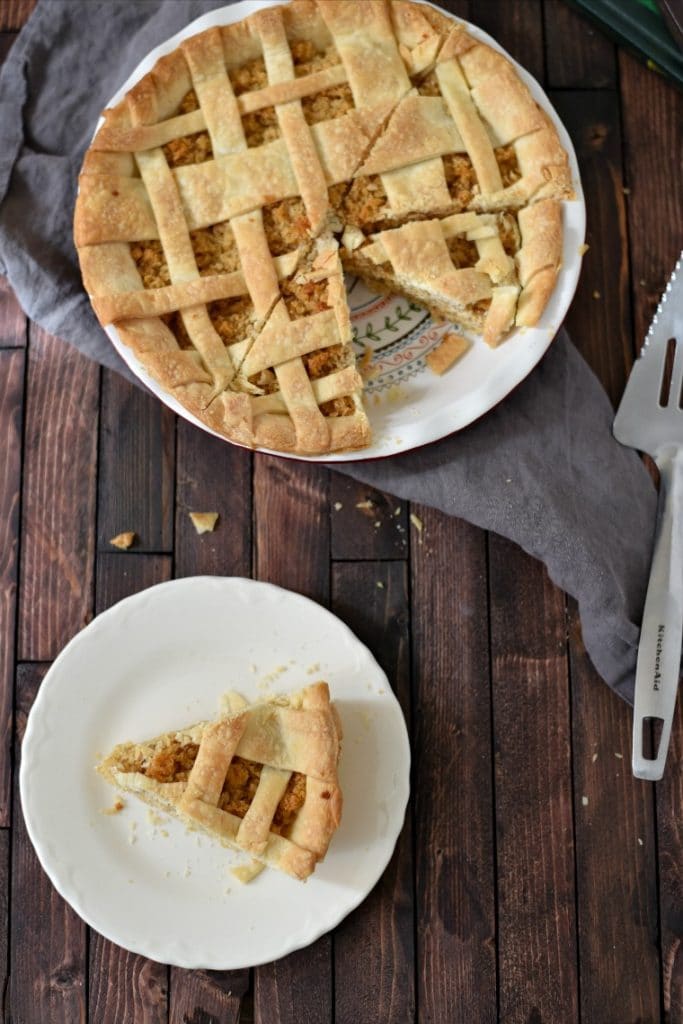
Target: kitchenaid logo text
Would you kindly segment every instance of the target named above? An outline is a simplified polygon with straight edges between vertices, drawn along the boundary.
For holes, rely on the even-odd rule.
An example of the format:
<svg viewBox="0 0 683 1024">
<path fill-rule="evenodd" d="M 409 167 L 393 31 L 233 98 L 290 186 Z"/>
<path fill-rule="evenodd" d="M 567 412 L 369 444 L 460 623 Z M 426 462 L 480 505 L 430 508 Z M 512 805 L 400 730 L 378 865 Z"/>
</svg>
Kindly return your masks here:
<svg viewBox="0 0 683 1024">
<path fill-rule="evenodd" d="M 660 667 L 662 649 L 665 627 L 663 624 L 659 624 L 657 631 L 657 636 L 655 658 L 654 685 L 654 690 L 658 691 L 660 687 L 661 676 Z"/>
</svg>

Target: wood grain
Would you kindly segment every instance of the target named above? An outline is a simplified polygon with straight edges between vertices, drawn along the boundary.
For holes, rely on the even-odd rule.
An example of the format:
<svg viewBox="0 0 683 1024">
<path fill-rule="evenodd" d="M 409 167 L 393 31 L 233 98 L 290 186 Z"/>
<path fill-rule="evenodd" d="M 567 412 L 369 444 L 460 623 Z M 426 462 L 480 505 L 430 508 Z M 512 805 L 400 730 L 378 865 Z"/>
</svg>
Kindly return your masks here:
<svg viewBox="0 0 683 1024">
<path fill-rule="evenodd" d="M 619 62 L 627 184 L 631 190 L 627 198 L 635 343 L 639 349 L 665 285 L 681 249 L 681 225 L 683 221 L 683 191 L 681 187 L 680 166 L 683 147 L 683 102 L 680 92 L 659 76 L 648 72 L 632 57 L 620 51 Z M 656 819 L 660 842 L 659 867 L 662 986 L 669 1021 L 674 1024 L 683 1019 L 683 895 L 680 872 L 683 855 L 681 840 L 681 792 L 668 765 L 667 782 L 659 787 Z M 683 741 L 679 698 L 679 707 L 674 730 L 672 763 L 675 769 Z"/>
<path fill-rule="evenodd" d="M 89 960 L 88 1011 L 90 1020 L 99 1024 L 168 1024 L 168 970 L 166 966 L 129 952 L 110 942 L 96 932 L 90 931 Z M 97 558 L 96 579 L 96 609 L 97 614 L 124 598 L 154 584 L 171 579 L 171 556 L 128 553 L 100 553 Z"/>
<path fill-rule="evenodd" d="M 415 958 L 414 937 L 415 915 L 413 887 L 412 816 L 410 807 L 394 856 L 378 884 L 361 906 L 342 923 L 334 934 L 335 992 L 334 1021 L 338 1024 L 389 1024 L 413 1021 L 415 1011 Z M 411 720 L 408 581 L 406 564 L 399 562 L 364 562 L 360 564 L 345 563 L 333 565 L 332 610 L 343 619 L 376 656 L 400 702 L 409 725 Z"/>
<path fill-rule="evenodd" d="M 215 574 L 227 576 L 249 576 L 251 567 L 252 502 L 251 497 L 251 453 L 214 438 L 183 420 L 178 420 L 177 459 L 176 519 L 174 548 L 176 576 Z M 213 533 L 198 535 L 189 517 L 189 512 L 219 512 L 219 518 Z"/>
<path fill-rule="evenodd" d="M 0 6 L 0 31 L 11 30 L 18 30 L 25 24 L 37 3 L 37 0 L 4 0 Z"/>
<path fill-rule="evenodd" d="M 566 319 L 566 325 L 574 342 L 601 380 L 614 404 L 620 399 L 632 361 L 632 333 L 626 205 L 622 172 L 622 145 L 618 99 L 612 91 L 598 92 L 592 91 L 551 93 L 551 98 L 571 136 L 576 149 L 584 191 L 588 199 L 587 234 L 588 252 L 584 255 L 582 272 L 576 295 Z M 605 251 L 612 255 L 605 260 Z"/>
<path fill-rule="evenodd" d="M 26 318 L 10 286 L 4 277 L 0 277 L 0 348 L 26 347 L 27 328 Z"/>
<path fill-rule="evenodd" d="M 328 474 L 324 467 L 256 454 L 254 458 L 254 513 L 255 517 L 254 552 L 255 577 L 298 591 L 327 606 L 330 594 L 330 539 L 328 505 Z M 324 936 L 313 945 L 254 971 L 254 1017 L 256 1024 L 301 1024 L 327 1024 L 331 1019 L 333 1000 L 332 944 L 330 936 Z"/>
<path fill-rule="evenodd" d="M 411 571 L 413 718 L 412 750 L 415 767 L 412 798 L 416 841 L 417 981 L 418 1021 L 470 1021 L 485 1024 L 496 1020 L 495 885 L 491 756 L 491 735 L 485 535 L 474 527 L 426 508 L 416 508 L 423 523 L 422 543 L 411 542 Z"/>
<path fill-rule="evenodd" d="M 324 467 L 256 454 L 254 458 L 254 515 L 255 521 L 254 554 L 255 576 L 304 594 L 326 605 L 329 600 L 330 531 L 328 509 L 328 473 Z"/>
<path fill-rule="evenodd" d="M 683 703 L 679 696 L 664 779 L 656 786 L 656 807 L 657 813 L 660 898 L 662 976 L 665 1020 L 668 1024 L 677 1024 L 683 1020 L 683 818 L 681 811 L 683 804 Z"/>
<path fill-rule="evenodd" d="M 332 557 L 336 560 L 387 559 L 406 558 L 408 551 L 408 508 L 407 503 L 352 480 L 338 473 L 330 472 L 330 508 Z"/>
<path fill-rule="evenodd" d="M 22 514 L 22 559 L 19 596 L 19 660 L 52 660 L 71 637 L 91 619 L 93 604 L 94 539 L 99 375 L 98 367 L 63 343 L 36 327 L 31 332 L 28 367 Z"/>
<path fill-rule="evenodd" d="M 10 976 L 6 1008 L 7 1019 L 14 1024 L 35 1024 L 45 1022 L 52 1024 L 73 1024 L 86 1019 L 86 980 L 87 942 L 85 925 L 57 893 L 42 870 L 26 832 L 20 805 L 18 789 L 20 749 L 28 713 L 48 666 L 24 664 L 18 667 L 16 685 L 15 793 L 13 805 Z"/>
<path fill-rule="evenodd" d="M 542 84 L 544 80 L 543 29 L 540 0 L 519 0 L 515 3 L 500 3 L 500 0 L 477 0 L 470 7 L 470 20 L 477 26 L 490 34 L 516 60 Z"/>
<path fill-rule="evenodd" d="M 489 546 L 491 640 L 497 845 L 500 1017 L 507 1022 L 551 1021 L 555 1024 L 574 1024 L 578 1017 L 569 698 L 564 597 L 550 582 L 542 566 L 509 542 L 491 534 Z"/>
<path fill-rule="evenodd" d="M 6 1005 L 9 979 L 9 943 L 10 935 L 9 902 L 11 883 L 10 856 L 12 833 L 9 828 L 3 828 L 0 832 L 0 984 L 3 995 L 3 1009 Z"/>
<path fill-rule="evenodd" d="M 543 9 L 544 14 L 547 84 L 551 88 L 576 89 L 614 89 L 616 85 L 616 47 L 606 36 L 586 18 L 573 11 L 568 3 L 551 0 L 544 0 Z"/>
<path fill-rule="evenodd" d="M 627 706 L 609 691 L 593 671 L 582 644 L 576 608 L 571 603 L 570 652 L 572 686 L 573 752 L 576 830 L 576 875 L 577 879 L 582 1019 L 621 1024 L 625 1021 L 659 1021 L 660 1001 L 657 946 L 657 901 L 652 788 L 647 784 L 633 779 L 629 770 L 631 731 L 631 716 Z M 636 970 L 625 969 L 625 965 L 638 965 Z"/>
<path fill-rule="evenodd" d="M 11 781 L 11 760 L 15 658 L 16 615 L 22 447 L 22 424 L 25 356 L 22 350 L 0 351 L 0 436 L 3 440 L 0 450 L 0 826 L 7 827 L 10 823 Z"/>
<path fill-rule="evenodd" d="M 658 75 L 648 71 L 633 57 L 620 50 L 619 64 L 625 160 L 626 161 L 627 209 L 630 246 L 634 331 L 637 348 L 641 345 L 663 290 L 681 250 L 681 225 L 683 221 L 683 190 L 680 186 L 680 167 L 683 148 L 683 102 L 678 91 Z"/>
<path fill-rule="evenodd" d="M 240 1022 L 240 1009 L 243 998 L 249 984 L 249 971 L 218 972 L 204 971 L 185 971 L 178 968 L 171 968 L 171 1009 L 168 1024 L 233 1024 Z"/>
<path fill-rule="evenodd" d="M 113 371 L 103 370 L 102 384 L 98 487 L 98 546 L 100 550 L 112 550 L 110 540 L 121 532 L 134 531 L 136 535 L 133 550 L 165 552 L 172 550 L 175 442 L 175 417 L 159 400 Z"/>
</svg>

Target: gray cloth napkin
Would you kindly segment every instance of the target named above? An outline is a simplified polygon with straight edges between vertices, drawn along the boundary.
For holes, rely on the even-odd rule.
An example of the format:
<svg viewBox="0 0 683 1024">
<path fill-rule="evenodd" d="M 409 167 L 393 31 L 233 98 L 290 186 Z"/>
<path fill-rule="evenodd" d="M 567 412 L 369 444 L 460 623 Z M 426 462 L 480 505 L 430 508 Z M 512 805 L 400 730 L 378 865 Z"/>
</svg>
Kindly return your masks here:
<svg viewBox="0 0 683 1024">
<path fill-rule="evenodd" d="M 612 410 L 605 391 L 562 331 L 538 367 L 503 403 L 470 427 L 438 443 L 389 459 L 348 463 L 335 469 L 405 499 L 427 504 L 510 538 L 545 563 L 553 582 L 578 600 L 585 645 L 600 675 L 625 699 L 632 701 L 636 651 L 656 514 L 656 492 L 638 456 L 618 445 L 611 437 Z M 78 171 L 101 109 L 147 52 L 201 14 L 222 4 L 219 0 L 41 0 L 14 46 L 0 75 L 0 264 L 28 315 L 52 334 L 58 335 L 97 361 L 134 379 L 98 326 L 82 287 L 71 232 Z"/>
</svg>

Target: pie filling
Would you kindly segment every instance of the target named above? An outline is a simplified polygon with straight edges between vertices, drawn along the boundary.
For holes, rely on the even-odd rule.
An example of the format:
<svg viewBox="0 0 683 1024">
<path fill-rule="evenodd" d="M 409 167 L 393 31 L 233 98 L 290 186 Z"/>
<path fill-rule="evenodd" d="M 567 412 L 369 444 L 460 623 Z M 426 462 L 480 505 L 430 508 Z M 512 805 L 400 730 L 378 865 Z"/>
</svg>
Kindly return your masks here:
<svg viewBox="0 0 683 1024">
<path fill-rule="evenodd" d="M 470 149 L 473 158 L 466 152 L 443 152 L 444 148 L 453 145 L 462 148 L 457 131 L 451 135 L 443 132 L 443 117 L 439 117 L 439 102 L 445 104 L 441 114 L 445 116 L 447 105 L 435 70 L 426 70 L 427 51 L 418 44 L 405 44 L 408 52 L 404 52 L 396 24 L 391 31 L 393 43 L 398 43 L 407 68 L 421 68 L 407 78 L 402 67 L 393 92 L 387 91 L 386 117 L 380 126 L 372 119 L 383 106 L 378 104 L 383 90 L 372 89 L 374 115 L 359 127 L 364 105 L 359 102 L 360 117 L 349 118 L 346 124 L 317 127 L 344 117 L 357 108 L 353 98 L 364 92 L 360 70 L 345 55 L 346 71 L 328 71 L 343 63 L 332 37 L 338 29 L 328 27 L 338 18 L 311 16 L 312 7 L 294 5 L 281 15 L 295 79 L 318 75 L 308 86 L 319 90 L 277 106 L 259 104 L 287 94 L 286 87 L 259 96 L 259 91 L 270 88 L 269 69 L 263 56 L 255 56 L 258 32 L 252 34 L 241 55 L 226 45 L 223 51 L 226 70 L 235 97 L 248 97 L 238 102 L 245 145 L 252 152 L 283 138 L 280 117 L 287 133 L 287 140 L 264 151 L 266 175 L 262 183 L 256 170 L 260 154 L 253 152 L 245 159 L 245 167 L 254 167 L 256 206 L 251 221 L 261 219 L 263 234 L 249 255 L 243 250 L 258 229 L 258 223 L 239 233 L 241 253 L 232 224 L 228 221 L 189 231 L 189 237 L 199 278 L 234 275 L 227 290 L 245 289 L 245 294 L 214 301 L 202 301 L 188 310 L 161 314 L 161 319 L 176 339 L 179 349 L 193 354 L 193 359 L 181 358 L 168 362 L 193 374 L 195 361 L 207 369 L 201 386 L 208 390 L 215 383 L 210 400 L 202 409 L 208 408 L 223 388 L 246 392 L 253 400 L 244 419 L 255 438 L 259 427 L 265 437 L 270 429 L 290 436 L 268 417 L 281 414 L 295 421 L 297 445 L 303 450 L 304 441 L 299 436 L 315 418 L 308 416 L 308 403 L 317 401 L 322 416 L 331 418 L 352 416 L 362 412 L 358 375 L 338 373 L 356 364 L 351 341 L 338 342 L 289 358 L 290 330 L 293 350 L 299 353 L 308 344 L 319 344 L 334 319 L 328 316 L 313 324 L 308 334 L 308 324 L 289 329 L 276 347 L 285 370 L 273 366 L 262 369 L 247 378 L 242 366 L 262 366 L 271 356 L 259 348 L 253 349 L 254 360 L 249 364 L 248 355 L 268 326 L 269 317 L 282 314 L 280 299 L 291 321 L 311 318 L 335 308 L 339 330 L 333 327 L 335 339 L 349 330 L 345 312 L 340 313 L 337 286 L 340 260 L 345 270 L 360 277 L 378 291 L 402 295 L 426 308 L 435 316 L 481 332 L 493 300 L 493 307 L 487 325 L 491 333 L 485 339 L 491 343 L 495 329 L 499 331 L 497 342 L 506 328 L 491 326 L 504 322 L 507 304 L 514 306 L 516 289 L 519 284 L 513 265 L 522 246 L 518 218 L 511 208 L 525 203 L 525 188 L 532 189 L 536 179 L 525 171 L 523 187 L 513 190 L 505 212 L 497 212 L 493 221 L 490 216 L 470 232 L 444 238 L 454 270 L 474 268 L 489 276 L 491 284 L 473 275 L 462 276 L 462 296 L 468 296 L 468 282 L 473 282 L 470 296 L 474 298 L 493 291 L 493 297 L 459 304 L 454 300 L 459 291 L 444 268 L 448 266 L 441 243 L 436 239 L 440 255 L 430 264 L 430 229 L 412 234 L 425 262 L 417 273 L 410 266 L 397 275 L 390 261 L 378 262 L 377 252 L 382 250 L 380 233 L 400 228 L 412 221 L 433 221 L 489 205 L 498 209 L 505 197 L 499 196 L 494 166 L 494 186 L 487 190 L 481 189 L 476 168 L 490 165 L 491 153 L 484 138 L 487 133 L 499 172 L 502 189 L 509 189 L 523 178 L 514 143 L 495 145 L 500 138 L 478 110 L 480 133 L 471 133 Z M 158 238 L 129 242 L 129 252 L 145 290 L 167 288 L 167 292 L 144 305 L 131 302 L 126 306 L 140 316 L 139 309 L 168 309 L 180 294 L 209 296 L 223 293 L 223 282 L 193 282 L 193 288 L 184 289 L 181 277 L 173 282 L 162 244 Z M 414 126 L 410 121 L 407 137 L 425 129 L 429 141 L 429 151 L 438 155 L 422 160 L 408 155 L 411 138 L 406 138 L 406 160 L 416 161 L 413 167 L 400 167 L 401 154 L 389 153 L 386 173 L 359 174 L 358 169 L 371 159 L 367 165 L 381 168 L 384 157 L 394 144 L 391 130 L 384 132 L 398 106 L 408 97 L 411 105 L 404 108 L 407 118 L 416 110 Z M 315 201 L 323 199 L 314 192 L 325 176 L 328 183 L 328 211 L 315 211 L 317 239 L 313 239 L 312 227 L 304 200 L 299 194 L 279 199 L 283 192 L 302 190 L 308 199 L 308 194 L 300 179 L 308 170 L 301 160 L 310 158 L 311 149 L 301 146 L 299 127 L 307 135 L 306 127 L 290 117 L 293 107 L 299 107 L 305 123 L 315 129 L 309 134 L 319 149 L 319 166 L 313 169 L 311 192 Z M 209 131 L 200 130 L 165 143 L 162 148 L 168 165 L 172 170 L 212 160 L 215 156 Z M 206 207 L 199 204 L 195 222 L 206 222 L 213 207 L 214 191 L 221 187 L 218 169 L 206 168 L 195 175 L 188 171 L 178 175 L 183 185 L 181 200 L 191 208 L 193 182 L 195 177 L 205 191 Z M 191 114 L 201 108 L 195 88 L 189 88 L 173 113 L 173 118 Z M 426 20 L 443 43 L 450 28 L 427 7 L 420 11 L 418 19 Z M 329 444 L 347 444 L 355 424 L 330 424 Z M 268 58 L 271 77 L 287 78 L 288 56 L 279 51 Z M 263 291 L 256 297 L 255 280 L 249 277 L 267 256 L 266 247 L 275 264 L 263 271 Z M 309 380 L 314 383 L 335 374 L 334 379 L 314 387 L 315 397 L 305 387 L 306 395 L 301 394 L 301 382 L 305 383 L 300 366 L 291 366 L 293 360 L 299 358 Z M 237 347 L 231 354 L 234 375 L 207 323 L 207 318 L 225 348 Z M 355 54 L 356 42 L 350 39 L 340 13 L 339 33 L 351 55 Z M 240 171 L 235 187 L 239 194 L 251 197 L 251 184 Z M 472 116 L 476 110 L 478 94 L 492 102 L 491 94 L 478 84 L 472 91 Z M 376 68 L 371 69 L 372 74 L 382 75 L 382 61 L 391 59 L 378 47 Z M 500 246 L 484 241 L 493 237 L 489 228 L 495 223 Z M 246 294 L 247 280 L 257 300 L 258 320 L 250 295 Z M 197 115 L 186 120 L 186 124 L 196 127 L 205 122 Z M 248 404 L 225 402 L 231 416 L 233 408 L 246 409 Z M 327 401 L 328 396 L 347 388 L 353 392 Z M 515 109 L 515 95 L 499 100 Z M 496 295 L 496 285 L 516 285 Z M 284 149 L 290 150 L 290 166 L 285 168 Z M 346 77 L 350 80 L 318 88 L 327 83 Z M 339 242 L 339 254 L 334 253 L 333 234 Z M 415 101 L 415 94 L 430 98 L 429 102 Z M 170 341 L 167 333 L 160 331 L 167 349 Z M 521 115 L 509 123 L 523 124 L 525 118 Z M 548 160 L 551 164 L 556 158 L 550 146 Z M 464 76 L 468 65 L 463 56 L 461 67 Z M 487 73 L 483 75 L 484 85 L 492 85 Z M 433 115 L 435 119 L 433 138 L 429 120 Z M 346 152 L 346 135 L 354 136 Z M 303 91 L 298 82 L 291 95 Z M 334 176 L 345 175 L 346 181 L 334 181 Z M 369 256 L 365 250 L 373 244 L 376 248 Z M 139 176 L 139 169 L 134 165 L 131 174 Z M 491 202 L 483 192 L 495 193 Z M 315 428 L 319 438 L 323 436 L 318 423 Z M 424 175 L 418 168 L 421 162 L 425 162 Z M 323 445 L 328 442 L 316 439 L 311 443 Z M 363 439 L 351 442 L 358 447 L 364 443 Z M 296 405 L 299 415 L 298 421 L 292 413 Z M 500 245 L 509 260 L 502 260 Z M 349 156 L 352 152 L 354 165 L 349 166 Z M 448 234 L 448 225 L 444 223 L 444 237 Z M 393 88 L 389 74 L 387 89 Z M 154 190 L 146 183 L 151 198 Z M 442 270 L 435 272 L 440 260 Z M 331 278 L 319 280 L 326 273 Z M 146 213 L 145 224 L 151 223 Z M 158 87 L 166 88 L 163 80 Z"/>
<path fill-rule="evenodd" d="M 163 784 L 187 781 L 198 753 L 199 745 L 176 738 L 161 745 L 147 757 L 140 753 L 134 755 L 132 751 L 120 757 L 116 768 L 123 773 L 138 773 Z M 259 784 L 262 766 L 256 762 L 235 756 L 230 763 L 218 804 L 220 809 L 241 818 L 245 816 L 253 800 Z M 306 776 L 294 771 L 275 812 L 270 831 L 286 837 L 305 799 L 306 793 Z"/>
</svg>

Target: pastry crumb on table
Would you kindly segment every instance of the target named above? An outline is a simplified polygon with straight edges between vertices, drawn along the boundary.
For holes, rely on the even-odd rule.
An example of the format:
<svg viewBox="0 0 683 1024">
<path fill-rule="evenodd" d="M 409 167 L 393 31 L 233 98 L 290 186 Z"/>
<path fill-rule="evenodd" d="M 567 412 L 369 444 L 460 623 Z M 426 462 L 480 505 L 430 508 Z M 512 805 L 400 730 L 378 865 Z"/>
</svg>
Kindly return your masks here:
<svg viewBox="0 0 683 1024">
<path fill-rule="evenodd" d="M 453 366 L 471 347 L 471 343 L 464 337 L 454 332 L 449 332 L 443 336 L 440 342 L 426 357 L 427 364 L 434 373 L 440 376 Z"/>
<path fill-rule="evenodd" d="M 128 550 L 133 544 L 137 534 L 133 531 L 126 531 L 121 533 L 120 533 L 111 539 L 109 543 L 113 546 L 123 550 Z"/>
<path fill-rule="evenodd" d="M 198 534 L 202 534 L 208 532 L 213 532 L 220 514 L 216 512 L 190 512 L 189 516 Z"/>
</svg>

